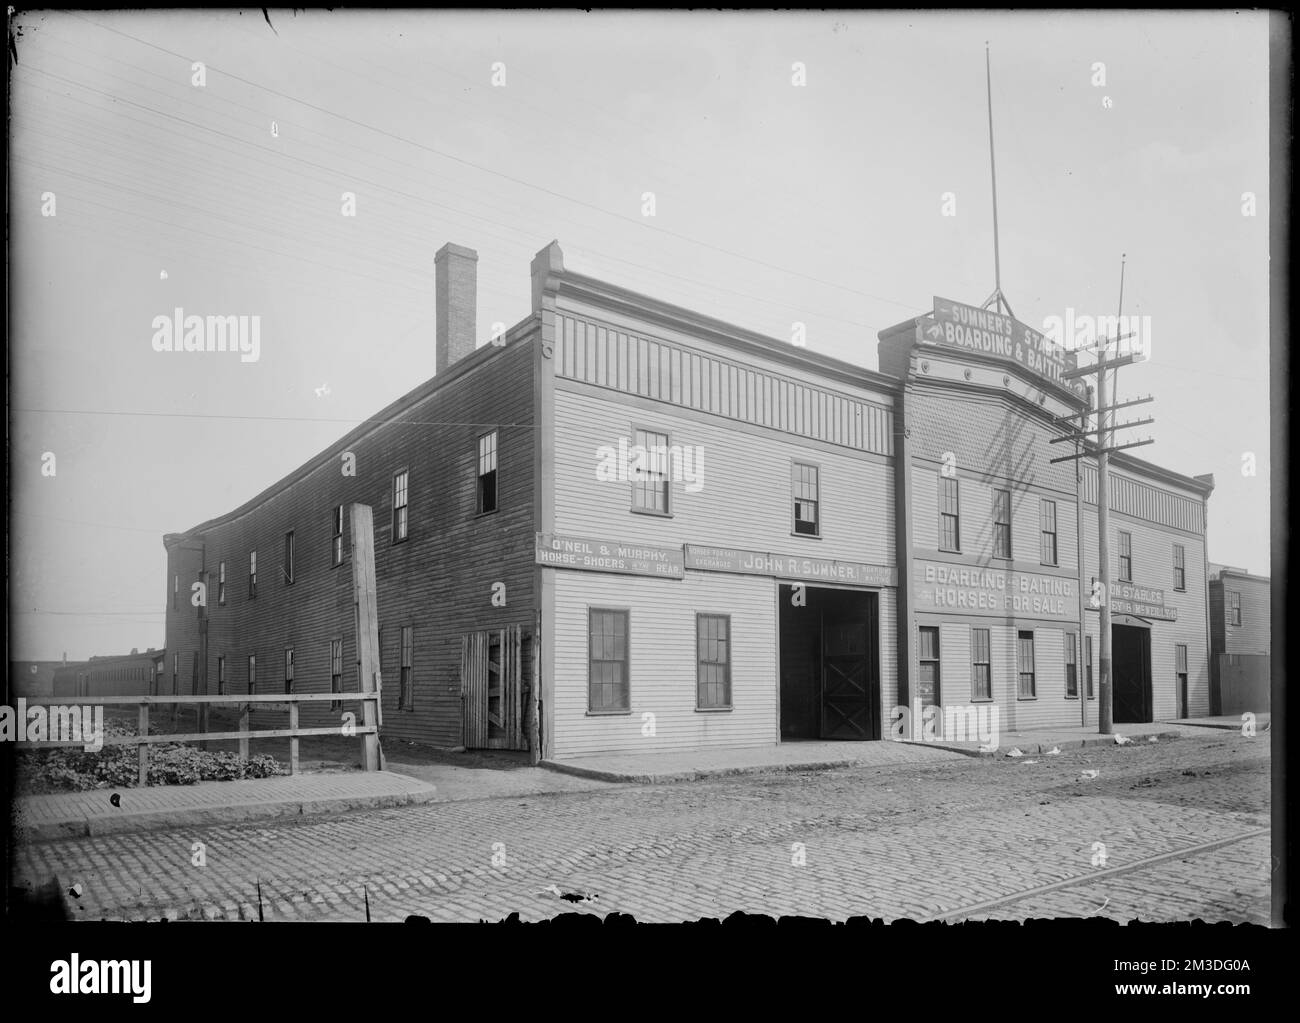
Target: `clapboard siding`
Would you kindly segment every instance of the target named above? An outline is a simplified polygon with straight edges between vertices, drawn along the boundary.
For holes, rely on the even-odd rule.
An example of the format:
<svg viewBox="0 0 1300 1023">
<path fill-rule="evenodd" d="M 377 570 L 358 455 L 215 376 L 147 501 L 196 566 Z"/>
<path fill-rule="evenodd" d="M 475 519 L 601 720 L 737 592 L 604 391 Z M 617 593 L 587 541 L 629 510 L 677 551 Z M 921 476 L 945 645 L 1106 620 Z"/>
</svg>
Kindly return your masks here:
<svg viewBox="0 0 1300 1023">
<path fill-rule="evenodd" d="M 555 758 L 601 753 L 643 753 L 709 748 L 738 748 L 772 744 L 777 740 L 776 623 L 775 583 L 768 579 L 693 572 L 678 581 L 555 570 L 555 622 L 552 634 L 555 647 Z M 593 608 L 629 608 L 630 715 L 588 715 L 588 609 Z M 732 655 L 732 711 L 696 712 L 696 613 L 718 613 L 731 615 Z M 654 714 L 654 736 L 642 735 L 646 714 Z"/>
<path fill-rule="evenodd" d="M 344 640 L 342 688 L 358 690 L 349 523 L 345 521 L 343 565 L 332 567 L 333 507 L 364 503 L 373 509 L 385 735 L 443 746 L 461 743 L 460 635 L 465 631 L 533 623 L 533 356 L 531 340 L 522 340 L 496 352 L 355 442 L 355 476 L 343 476 L 341 458 L 320 456 L 318 465 L 233 519 L 211 525 L 200 538 L 205 548 L 198 556 L 176 549 L 171 557 L 196 572 L 200 557 L 212 580 L 209 590 L 209 692 L 216 693 L 218 656 L 226 656 L 229 690 L 247 692 L 247 655 L 258 655 L 258 692 L 284 692 L 284 647 L 294 647 L 296 692 L 322 692 L 330 690 L 330 640 Z M 478 435 L 499 427 L 498 512 L 477 517 L 475 495 Z M 192 607 L 186 614 L 168 614 L 169 653 L 179 649 L 183 668 L 199 643 Z M 392 543 L 393 474 L 404 467 L 409 470 L 409 539 Z M 399 710 L 400 626 L 412 625 L 414 710 Z M 295 531 L 295 582 L 288 586 L 280 575 L 284 533 Z M 302 710 L 303 726 L 339 721 L 326 705 Z M 257 599 L 248 597 L 248 558 L 254 548 L 258 555 Z M 217 571 L 226 560 L 227 605 L 217 604 Z M 491 590 L 494 582 L 506 584 L 506 607 L 492 607 Z M 359 712 L 358 704 L 344 704 L 343 711 Z"/>
<path fill-rule="evenodd" d="M 1270 652 L 1271 591 L 1268 581 L 1225 573 L 1221 579 L 1211 582 L 1211 610 L 1215 648 L 1229 654 L 1266 654 Z M 1230 606 L 1226 593 L 1240 593 L 1241 625 L 1234 625 L 1230 618 Z"/>
<path fill-rule="evenodd" d="M 893 564 L 894 517 L 891 467 L 883 460 L 803 444 L 796 438 L 773 433 L 761 435 L 733 428 L 721 417 L 707 422 L 677 414 L 671 405 L 642 408 L 560 387 L 555 396 L 555 532 L 670 546 L 686 544 L 741 546 L 748 549 L 879 564 Z M 598 480 L 596 472 L 602 446 L 617 450 L 621 439 L 634 444 L 633 426 L 667 432 L 669 443 L 703 451 L 702 487 L 692 493 L 684 483 L 673 482 L 670 500 L 671 518 L 631 512 L 631 482 Z M 807 462 L 820 467 L 822 539 L 792 535 L 791 463 Z"/>
<path fill-rule="evenodd" d="M 1172 719 L 1177 711 L 1176 675 L 1174 665 L 1174 644 L 1185 643 L 1188 648 L 1188 694 L 1190 716 L 1204 716 L 1209 714 L 1209 666 L 1206 630 L 1207 617 L 1203 540 L 1191 535 L 1162 528 L 1153 524 L 1112 517 L 1110 544 L 1113 580 L 1118 578 L 1118 531 L 1123 530 L 1133 533 L 1133 584 L 1164 590 L 1165 607 L 1177 608 L 1177 622 L 1151 621 L 1151 657 L 1153 716 L 1156 721 Z M 1084 510 L 1084 562 L 1087 581 L 1097 574 L 1097 524 L 1095 506 Z M 1173 590 L 1173 544 L 1185 546 L 1186 591 Z M 1093 636 L 1095 680 L 1099 653 L 1099 614 L 1087 611 L 1087 631 Z"/>
<path fill-rule="evenodd" d="M 994 490 L 1010 490 L 1012 507 L 1011 554 L 1018 567 L 1033 571 L 1038 566 L 1047 569 L 1072 570 L 1076 568 L 1077 513 L 1073 496 L 1045 490 L 1032 490 L 957 472 L 958 488 L 960 554 L 986 562 L 993 557 Z M 927 461 L 915 461 L 912 468 L 914 545 L 919 555 L 939 551 L 939 495 L 940 467 Z M 1041 503 L 1045 498 L 1056 504 L 1057 560 L 1056 565 L 1043 565 L 1040 520 Z"/>
</svg>

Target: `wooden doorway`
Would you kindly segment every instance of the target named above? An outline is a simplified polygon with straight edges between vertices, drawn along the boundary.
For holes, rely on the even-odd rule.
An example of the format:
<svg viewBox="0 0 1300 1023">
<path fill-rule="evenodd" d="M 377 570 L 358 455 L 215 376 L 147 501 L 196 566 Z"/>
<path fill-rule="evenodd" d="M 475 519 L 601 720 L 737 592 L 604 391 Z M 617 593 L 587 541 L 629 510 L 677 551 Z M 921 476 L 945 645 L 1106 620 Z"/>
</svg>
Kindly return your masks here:
<svg viewBox="0 0 1300 1023">
<path fill-rule="evenodd" d="M 531 631 L 520 626 L 509 626 L 502 629 L 473 632 L 462 636 L 461 680 L 464 705 L 464 744 L 467 748 L 521 750 L 529 749 L 525 729 L 525 704 L 532 673 L 533 639 Z"/>
<path fill-rule="evenodd" d="M 805 586 L 798 594 L 792 585 L 779 585 L 780 675 L 780 732 L 782 741 L 805 739 L 870 740 L 881 738 L 881 717 L 878 642 L 878 596 L 872 592 Z"/>
</svg>

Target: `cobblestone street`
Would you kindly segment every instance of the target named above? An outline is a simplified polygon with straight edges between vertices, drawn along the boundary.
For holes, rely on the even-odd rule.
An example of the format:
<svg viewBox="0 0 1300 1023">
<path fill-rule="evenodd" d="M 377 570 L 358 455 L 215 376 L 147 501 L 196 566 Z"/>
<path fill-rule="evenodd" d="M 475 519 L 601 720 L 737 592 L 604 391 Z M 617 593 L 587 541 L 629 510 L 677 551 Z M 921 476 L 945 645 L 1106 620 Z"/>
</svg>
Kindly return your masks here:
<svg viewBox="0 0 1300 1023">
<path fill-rule="evenodd" d="M 927 749 L 888 765 L 819 772 L 791 772 L 652 786 L 609 786 L 586 791 L 429 804 L 262 825 L 179 829 L 38 843 L 17 850 L 18 880 L 41 884 L 55 873 L 63 885 L 83 886 L 75 914 L 81 919 L 258 919 L 258 882 L 266 920 L 362 920 L 393 920 L 417 913 L 437 921 L 544 919 L 565 912 L 626 913 L 646 922 L 684 921 L 742 912 L 827 918 L 992 919 L 1100 916 L 1122 921 L 1212 920 L 1269 922 L 1269 740 L 1223 732 L 1204 738 L 1069 750 L 1057 756 L 975 759 Z M 583 904 L 563 900 L 549 888 L 597 896 Z M 203 843 L 204 866 L 194 865 L 196 843 Z"/>
</svg>

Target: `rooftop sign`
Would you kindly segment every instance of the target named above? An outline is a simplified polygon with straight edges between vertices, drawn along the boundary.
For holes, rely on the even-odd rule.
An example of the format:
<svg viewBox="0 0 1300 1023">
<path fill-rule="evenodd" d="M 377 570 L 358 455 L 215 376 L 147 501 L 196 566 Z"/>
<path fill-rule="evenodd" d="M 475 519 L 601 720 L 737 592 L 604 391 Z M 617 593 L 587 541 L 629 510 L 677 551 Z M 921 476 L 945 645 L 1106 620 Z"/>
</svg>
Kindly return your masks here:
<svg viewBox="0 0 1300 1023">
<path fill-rule="evenodd" d="M 976 351 L 1010 362 L 1038 376 L 1043 377 L 1082 396 L 1086 390 L 1081 382 L 1063 380 L 1063 373 L 1075 367 L 1076 357 L 1039 332 L 1011 317 L 992 310 L 967 305 L 935 296 L 933 314 L 917 320 L 917 338 L 922 343 Z"/>
</svg>

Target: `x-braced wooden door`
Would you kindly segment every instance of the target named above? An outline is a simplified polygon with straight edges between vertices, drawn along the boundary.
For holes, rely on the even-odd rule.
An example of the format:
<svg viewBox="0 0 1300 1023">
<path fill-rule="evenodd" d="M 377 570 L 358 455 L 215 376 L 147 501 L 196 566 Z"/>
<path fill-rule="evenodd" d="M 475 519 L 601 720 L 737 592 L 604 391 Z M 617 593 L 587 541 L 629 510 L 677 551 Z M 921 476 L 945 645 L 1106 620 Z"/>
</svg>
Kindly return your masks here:
<svg viewBox="0 0 1300 1023">
<path fill-rule="evenodd" d="M 464 745 L 468 748 L 524 750 L 528 748 L 524 729 L 526 696 L 531 675 L 532 633 L 519 625 L 465 634 L 462 638 L 461 678 L 464 697 Z"/>
</svg>

